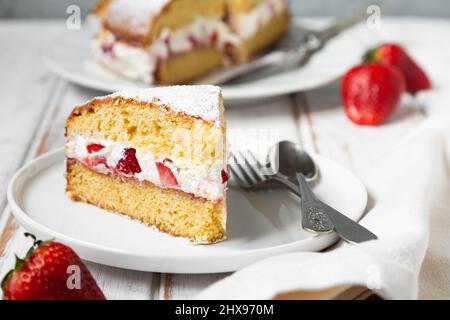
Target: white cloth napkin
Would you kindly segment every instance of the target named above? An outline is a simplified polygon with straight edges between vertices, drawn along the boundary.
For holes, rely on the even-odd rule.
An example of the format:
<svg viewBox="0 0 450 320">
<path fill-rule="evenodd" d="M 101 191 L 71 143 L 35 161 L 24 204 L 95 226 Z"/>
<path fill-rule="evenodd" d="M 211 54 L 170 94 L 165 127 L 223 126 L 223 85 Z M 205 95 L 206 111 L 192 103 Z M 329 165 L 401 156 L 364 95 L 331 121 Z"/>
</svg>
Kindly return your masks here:
<svg viewBox="0 0 450 320">
<path fill-rule="evenodd" d="M 362 178 L 369 192 L 370 198 L 367 214 L 360 223 L 378 235 L 379 240 L 353 245 L 343 243 L 336 248 L 324 253 L 308 253 L 302 252 L 287 254 L 264 260 L 241 270 L 207 288 L 196 297 L 200 299 L 260 299 L 287 298 L 332 298 L 350 288 L 367 288 L 385 299 L 446 298 L 450 298 L 450 189 L 449 185 L 450 165 L 449 155 L 450 145 L 450 126 L 441 118 L 429 119 L 405 139 L 367 175 Z"/>
</svg>

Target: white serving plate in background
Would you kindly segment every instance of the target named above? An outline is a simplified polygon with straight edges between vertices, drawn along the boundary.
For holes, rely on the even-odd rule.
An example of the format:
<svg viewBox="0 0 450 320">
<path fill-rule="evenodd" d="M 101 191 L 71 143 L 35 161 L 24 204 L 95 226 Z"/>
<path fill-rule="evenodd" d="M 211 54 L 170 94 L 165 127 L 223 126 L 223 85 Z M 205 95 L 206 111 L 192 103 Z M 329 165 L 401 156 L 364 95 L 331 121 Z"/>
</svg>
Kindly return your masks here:
<svg viewBox="0 0 450 320">
<path fill-rule="evenodd" d="M 270 97 L 312 89 L 329 83 L 339 78 L 352 66 L 358 63 L 367 47 L 362 45 L 361 38 L 370 38 L 367 28 L 362 24 L 344 32 L 331 41 L 319 52 L 315 54 L 308 64 L 302 67 L 243 84 L 231 85 L 223 85 L 224 98 L 228 101 Z M 130 81 L 119 77 L 94 66 L 90 60 L 90 47 L 95 31 L 93 25 L 85 25 L 79 30 L 70 30 L 61 35 L 50 47 L 46 58 L 46 62 L 50 69 L 63 78 L 80 85 L 105 92 L 113 92 L 125 89 L 149 87 L 142 83 Z M 295 19 L 295 23 L 303 21 Z M 326 22 L 319 24 L 325 26 Z"/>
</svg>

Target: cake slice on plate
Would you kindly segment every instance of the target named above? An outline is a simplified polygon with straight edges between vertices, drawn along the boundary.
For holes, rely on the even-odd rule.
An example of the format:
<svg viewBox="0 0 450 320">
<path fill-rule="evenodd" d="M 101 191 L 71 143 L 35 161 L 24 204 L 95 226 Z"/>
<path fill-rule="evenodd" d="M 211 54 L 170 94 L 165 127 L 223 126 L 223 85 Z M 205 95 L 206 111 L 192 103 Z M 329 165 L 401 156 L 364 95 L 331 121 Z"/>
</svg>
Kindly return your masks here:
<svg viewBox="0 0 450 320">
<path fill-rule="evenodd" d="M 239 62 L 246 62 L 254 55 L 258 53 L 272 45 L 281 38 L 288 31 L 290 20 L 288 12 L 287 0 L 227 0 L 228 14 L 228 22 L 233 32 L 238 35 L 240 40 L 237 45 L 233 46 L 231 51 L 235 60 Z"/>
<path fill-rule="evenodd" d="M 226 167 L 224 110 L 220 88 L 213 86 L 173 86 L 121 92 L 107 96 L 96 98 L 73 110 L 66 123 L 67 193 L 73 200 L 86 202 L 107 210 L 121 213 L 172 235 L 187 238 L 193 243 L 213 243 L 226 238 L 226 201 L 225 194 L 228 177 Z"/>
</svg>

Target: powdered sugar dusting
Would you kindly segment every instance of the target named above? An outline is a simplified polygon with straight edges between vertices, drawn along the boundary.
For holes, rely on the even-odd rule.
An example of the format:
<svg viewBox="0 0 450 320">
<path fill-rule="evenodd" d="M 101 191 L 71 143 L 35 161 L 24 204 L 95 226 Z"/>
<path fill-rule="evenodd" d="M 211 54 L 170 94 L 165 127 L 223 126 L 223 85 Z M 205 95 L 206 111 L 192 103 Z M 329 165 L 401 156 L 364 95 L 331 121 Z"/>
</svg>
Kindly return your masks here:
<svg viewBox="0 0 450 320">
<path fill-rule="evenodd" d="M 144 35 L 149 31 L 150 25 L 154 17 L 158 15 L 167 3 L 168 3 L 172 0 L 113 0 L 108 9 L 107 19 L 109 24 L 114 25 L 126 25 L 137 34 Z"/>
<path fill-rule="evenodd" d="M 207 121 L 219 121 L 220 111 L 221 90 L 219 87 L 210 85 L 200 85 L 198 86 L 179 86 L 159 87 L 144 89 L 135 89 L 118 92 L 111 95 L 110 97 L 121 97 L 127 99 L 134 99 L 141 102 L 152 103 L 163 106 L 167 106 L 173 110 L 179 112 L 184 113 L 190 116 L 199 117 Z"/>
</svg>

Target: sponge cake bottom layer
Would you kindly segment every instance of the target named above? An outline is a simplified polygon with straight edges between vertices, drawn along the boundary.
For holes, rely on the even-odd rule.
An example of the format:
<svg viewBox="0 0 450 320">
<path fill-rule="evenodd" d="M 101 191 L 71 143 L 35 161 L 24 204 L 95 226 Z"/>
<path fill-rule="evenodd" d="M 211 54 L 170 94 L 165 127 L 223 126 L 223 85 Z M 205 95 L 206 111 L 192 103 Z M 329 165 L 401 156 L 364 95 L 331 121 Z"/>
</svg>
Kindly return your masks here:
<svg viewBox="0 0 450 320">
<path fill-rule="evenodd" d="M 67 159 L 67 193 L 72 200 L 86 202 L 107 210 L 123 214 L 139 221 L 149 226 L 153 226 L 164 232 L 172 235 L 189 239 L 193 243 L 213 243 L 226 239 L 225 222 L 225 201 L 213 202 L 175 190 L 159 188 L 149 183 L 143 183 L 127 177 L 107 175 L 95 172 L 87 168 L 77 161 L 72 159 Z"/>
</svg>

